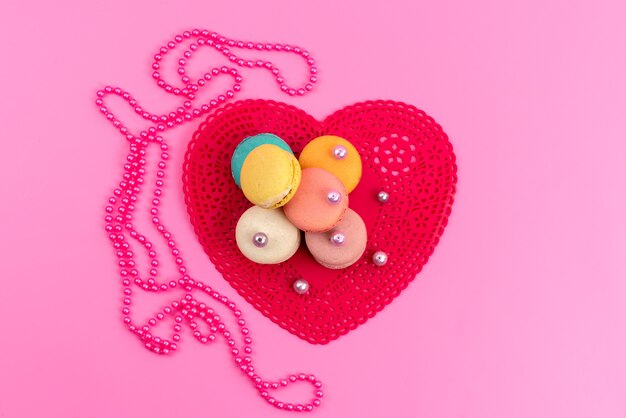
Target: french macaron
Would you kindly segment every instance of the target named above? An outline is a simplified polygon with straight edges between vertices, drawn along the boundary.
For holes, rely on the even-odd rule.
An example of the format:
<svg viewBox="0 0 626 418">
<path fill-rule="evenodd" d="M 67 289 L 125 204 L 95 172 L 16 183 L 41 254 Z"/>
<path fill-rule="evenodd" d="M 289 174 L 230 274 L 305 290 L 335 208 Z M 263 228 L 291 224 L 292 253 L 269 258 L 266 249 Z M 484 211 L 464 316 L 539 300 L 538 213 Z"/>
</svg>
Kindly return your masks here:
<svg viewBox="0 0 626 418">
<path fill-rule="evenodd" d="M 295 194 L 301 179 L 301 168 L 294 155 L 273 144 L 264 144 L 256 147 L 250 152 L 243 163 L 241 171 L 241 189 L 248 200 L 254 204 L 264 208 L 277 208 L 286 204 Z"/>
<path fill-rule="evenodd" d="M 306 232 L 323 232 L 331 229 L 340 221 L 348 207 L 348 193 L 340 180 L 331 173 L 321 168 L 308 168 L 302 170 L 301 180 L 296 193 L 284 207 L 285 216 L 298 228 Z"/>
<path fill-rule="evenodd" d="M 237 145 L 231 159 L 231 174 L 236 184 L 240 187 L 241 185 L 240 177 L 243 164 L 246 158 L 252 150 L 261 145 L 268 144 L 275 145 L 284 150 L 292 154 L 294 154 L 287 143 L 282 139 L 274 134 L 266 133 L 262 133 L 256 135 L 250 136 L 246 138 Z"/>
<path fill-rule="evenodd" d="M 318 263 L 330 269 L 340 269 L 345 268 L 353 264 L 360 259 L 365 250 L 367 242 L 367 233 L 365 224 L 361 217 L 352 209 L 348 209 L 340 222 L 333 228 L 326 232 L 316 233 L 306 232 L 305 237 L 306 245 L 312 255 Z"/>
<path fill-rule="evenodd" d="M 300 231 L 293 225 L 288 220 L 281 209 L 265 209 L 254 205 L 242 214 L 237 223 L 235 232 L 237 245 L 242 254 L 251 261 L 261 264 L 276 264 L 288 260 L 299 248 L 301 237 Z"/>
<path fill-rule="evenodd" d="M 352 192 L 358 184 L 362 175 L 362 163 L 360 155 L 354 146 L 347 140 L 338 136 L 330 135 L 326 135 L 315 138 L 306 145 L 300 154 L 299 161 L 302 168 L 306 168 L 315 167 L 324 169 L 330 172 L 340 179 L 348 193 Z"/>
</svg>

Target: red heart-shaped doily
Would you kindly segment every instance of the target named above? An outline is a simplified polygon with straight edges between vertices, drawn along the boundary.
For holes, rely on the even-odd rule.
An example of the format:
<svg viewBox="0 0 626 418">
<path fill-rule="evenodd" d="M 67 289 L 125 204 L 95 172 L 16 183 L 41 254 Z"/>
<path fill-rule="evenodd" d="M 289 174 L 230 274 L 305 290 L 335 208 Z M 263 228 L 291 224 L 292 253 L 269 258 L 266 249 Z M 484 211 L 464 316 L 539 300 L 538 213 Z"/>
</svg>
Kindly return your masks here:
<svg viewBox="0 0 626 418">
<path fill-rule="evenodd" d="M 320 122 L 296 107 L 267 100 L 246 100 L 227 105 L 211 114 L 194 134 L 185 157 L 183 182 L 186 203 L 196 233 L 205 251 L 218 270 L 237 292 L 270 319 L 293 334 L 312 343 L 325 344 L 356 328 L 380 311 L 405 289 L 425 264 L 440 239 L 450 214 L 457 179 L 455 157 L 446 134 L 433 119 L 413 106 L 391 101 L 373 101 L 355 104 L 338 111 Z M 231 177 L 230 160 L 235 148 L 244 137 L 265 132 L 276 134 L 288 143 L 297 155 L 310 140 L 325 134 L 338 135 L 350 141 L 360 153 L 363 164 L 363 176 L 358 186 L 349 196 L 351 208 L 361 215 L 367 227 L 368 239 L 366 252 L 360 260 L 346 269 L 332 271 L 317 264 L 304 245 L 289 261 L 276 265 L 259 265 L 245 258 L 238 249 L 235 240 L 235 227 L 240 216 L 250 205 Z M 376 250 L 386 251 L 390 260 L 384 267 L 376 267 L 370 259 Z M 304 295 L 296 294 L 291 285 L 299 277 L 310 282 L 310 291 Z M 380 190 L 388 191 L 390 197 L 387 203 L 380 203 L 376 196 Z"/>
</svg>

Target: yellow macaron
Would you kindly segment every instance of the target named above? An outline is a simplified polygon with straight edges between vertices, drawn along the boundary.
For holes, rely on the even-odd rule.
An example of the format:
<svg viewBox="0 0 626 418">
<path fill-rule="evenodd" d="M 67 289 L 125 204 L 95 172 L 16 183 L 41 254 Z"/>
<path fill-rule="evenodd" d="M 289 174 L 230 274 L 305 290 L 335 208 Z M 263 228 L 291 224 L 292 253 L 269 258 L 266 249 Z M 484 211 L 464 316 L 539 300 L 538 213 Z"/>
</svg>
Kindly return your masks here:
<svg viewBox="0 0 626 418">
<path fill-rule="evenodd" d="M 301 169 L 298 160 L 290 153 L 273 144 L 264 144 L 253 149 L 246 158 L 241 169 L 240 181 L 243 193 L 250 202 L 263 208 L 277 208 L 286 204 L 295 194 L 301 179 Z"/>
<path fill-rule="evenodd" d="M 360 156 L 355 147 L 347 140 L 338 136 L 330 135 L 326 135 L 315 138 L 305 146 L 300 155 L 299 161 L 302 169 L 309 168 L 321 168 L 335 175 L 343 184 L 348 193 L 354 190 L 360 181 L 362 174 L 362 164 Z"/>
</svg>

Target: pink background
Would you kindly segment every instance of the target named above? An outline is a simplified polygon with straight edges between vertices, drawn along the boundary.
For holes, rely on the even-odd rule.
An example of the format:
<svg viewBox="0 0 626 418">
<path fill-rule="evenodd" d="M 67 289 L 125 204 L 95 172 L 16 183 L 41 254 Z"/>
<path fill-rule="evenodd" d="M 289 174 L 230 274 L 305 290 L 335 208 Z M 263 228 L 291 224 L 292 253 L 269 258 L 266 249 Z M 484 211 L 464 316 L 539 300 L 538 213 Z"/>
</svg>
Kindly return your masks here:
<svg viewBox="0 0 626 418">
<path fill-rule="evenodd" d="M 0 417 L 287 417 L 264 403 L 233 365 L 223 343 L 203 347 L 187 338 L 176 355 L 166 358 L 150 354 L 120 324 L 120 293 L 114 257 L 103 230 L 103 205 L 118 178 L 125 148 L 121 137 L 100 117 L 93 103 L 95 89 L 109 83 L 129 88 L 148 109 L 163 110 L 173 104 L 151 84 L 149 66 L 154 49 L 177 32 L 194 27 L 207 28 L 235 38 L 293 43 L 311 50 L 318 61 L 320 81 L 314 94 L 295 100 L 281 94 L 266 73 L 245 69 L 244 97 L 274 98 L 297 105 L 318 117 L 361 99 L 389 98 L 413 103 L 436 118 L 451 137 L 459 163 L 459 192 L 448 229 L 423 273 L 396 301 L 365 326 L 327 346 L 313 346 L 285 332 L 248 305 L 216 274 L 197 242 L 186 217 L 180 185 L 180 161 L 195 122 L 171 132 L 173 167 L 164 210 L 193 272 L 241 304 L 255 339 L 257 370 L 269 379 L 298 371 L 313 372 L 325 381 L 325 400 L 315 417 L 545 418 L 626 417 L 626 109 L 626 33 L 622 1 L 430 2 L 384 0 L 366 5 L 366 1 L 163 1 L 37 2 L 5 0 L 1 12 L 0 172 L 2 176 L 0 214 Z M 297 82 L 305 67 L 295 59 L 285 72 Z"/>
</svg>

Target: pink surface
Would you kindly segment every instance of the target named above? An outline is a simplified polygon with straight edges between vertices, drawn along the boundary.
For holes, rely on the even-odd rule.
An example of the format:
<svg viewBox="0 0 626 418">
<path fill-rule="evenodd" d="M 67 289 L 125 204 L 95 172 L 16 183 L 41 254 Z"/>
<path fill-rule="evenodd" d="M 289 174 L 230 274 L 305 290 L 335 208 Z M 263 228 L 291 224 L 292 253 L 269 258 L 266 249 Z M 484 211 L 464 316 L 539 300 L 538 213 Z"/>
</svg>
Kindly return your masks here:
<svg viewBox="0 0 626 418">
<path fill-rule="evenodd" d="M 0 19 L 3 55 L 0 136 L 2 140 L 1 269 L 0 324 L 0 417 L 166 417 L 170 416 L 275 417 L 287 415 L 268 406 L 233 366 L 224 345 L 200 346 L 189 339 L 177 354 L 167 359 L 148 353 L 121 325 L 119 286 L 113 256 L 102 227 L 103 204 L 118 177 L 125 149 L 118 134 L 103 121 L 93 105 L 94 89 L 108 82 L 126 87 L 157 111 L 173 105 L 151 83 L 148 67 L 153 49 L 179 31 L 196 26 L 247 39 L 294 43 L 312 50 L 321 70 L 315 93 L 295 100 L 282 96 L 268 75 L 248 70 L 243 95 L 284 100 L 320 117 L 351 102 L 373 98 L 392 98 L 422 107 L 443 125 L 454 144 L 459 166 L 459 188 L 452 216 L 442 241 L 420 276 L 393 304 L 363 327 L 327 346 L 313 346 L 292 336 L 251 308 L 216 274 L 196 240 L 186 216 L 181 189 L 172 182 L 162 208 L 193 271 L 242 305 L 254 337 L 257 369 L 270 379 L 294 371 L 315 372 L 325 383 L 324 405 L 312 414 L 321 417 L 567 417 L 622 418 L 626 413 L 626 198 L 623 190 L 626 179 L 626 58 L 623 2 L 472 2 L 382 2 L 366 7 L 358 1 L 278 2 L 125 2 L 115 1 L 93 3 L 5 2 Z M 179 178 L 184 148 L 195 125 L 188 124 L 171 132 L 174 178 Z M 304 74 L 296 61 L 288 75 Z"/>
</svg>

